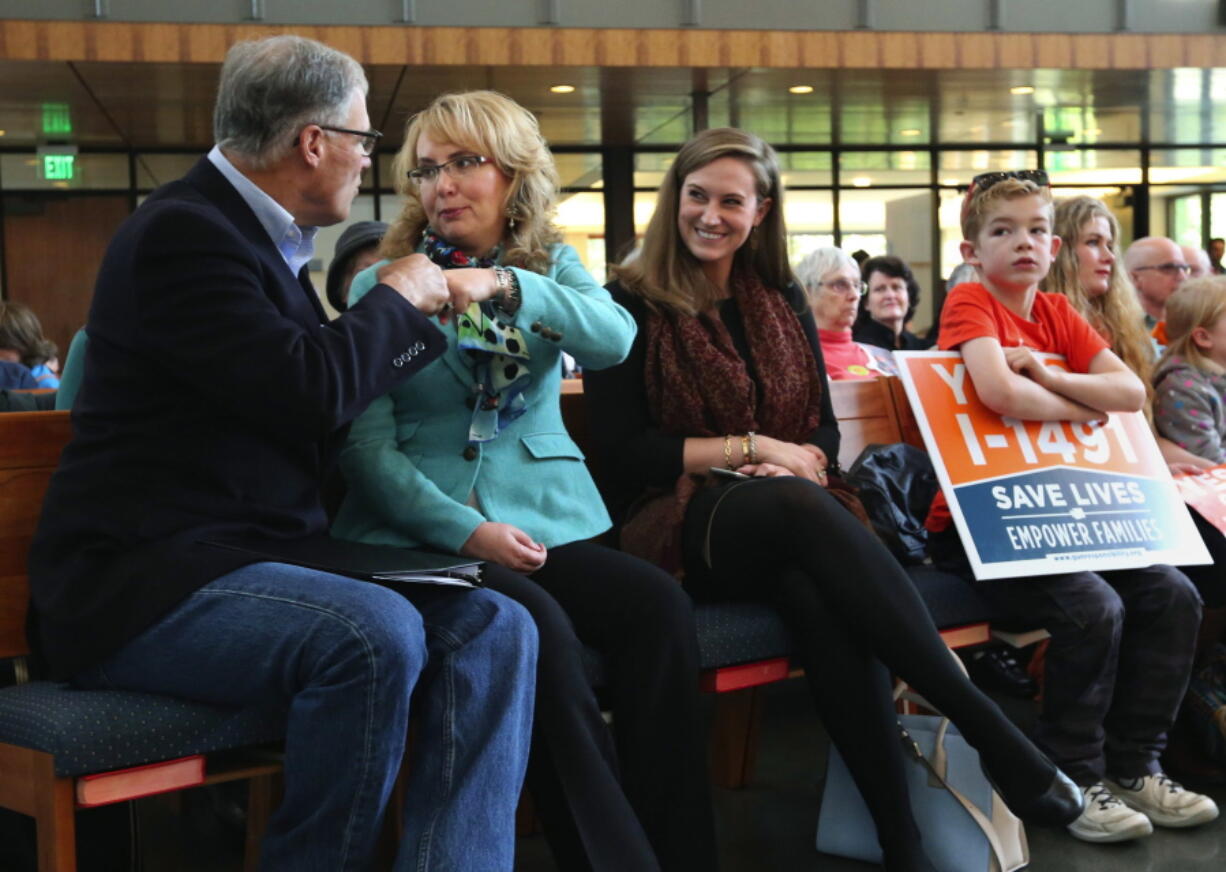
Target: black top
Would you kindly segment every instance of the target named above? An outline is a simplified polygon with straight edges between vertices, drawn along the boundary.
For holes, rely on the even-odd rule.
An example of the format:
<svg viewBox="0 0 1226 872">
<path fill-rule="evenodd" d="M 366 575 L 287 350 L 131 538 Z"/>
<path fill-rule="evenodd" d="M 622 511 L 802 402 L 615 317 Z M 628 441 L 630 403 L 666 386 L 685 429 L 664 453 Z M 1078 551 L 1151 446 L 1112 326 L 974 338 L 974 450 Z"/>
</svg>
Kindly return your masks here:
<svg viewBox="0 0 1226 872">
<path fill-rule="evenodd" d="M 904 329 L 896 339 L 892 329 L 869 316 L 858 319 L 853 328 L 853 340 L 892 351 L 897 350 L 927 350 L 932 344 Z"/>
<path fill-rule="evenodd" d="M 327 524 L 318 489 L 352 421 L 370 403 L 441 354 L 447 341 L 423 314 L 388 287 L 378 286 L 345 315 L 329 324 L 304 270 L 295 277 L 250 208 L 215 167 L 205 158 L 184 178 L 155 191 L 118 229 L 100 268 L 87 325 L 88 343 L 82 385 L 72 411 L 73 436 L 50 483 L 29 559 L 32 647 L 58 679 L 103 659 L 207 582 L 252 561 L 251 556 L 201 545 L 199 540 L 239 535 L 290 538 L 326 533 Z"/>
<path fill-rule="evenodd" d="M 621 525 L 630 506 L 648 487 L 671 488 L 683 471 L 684 437 L 663 434 L 650 416 L 645 386 L 647 306 L 641 297 L 628 294 L 618 281 L 606 285 L 616 302 L 625 307 L 635 318 L 639 330 L 627 359 L 617 366 L 599 371 L 584 371 L 585 404 L 594 446 L 600 454 L 597 478 L 615 524 Z M 833 466 L 837 460 L 840 436 L 830 397 L 816 326 L 798 288 L 783 292 L 793 310 L 804 309 L 799 319 L 823 382 L 820 423 L 808 440 L 823 449 Z M 742 315 L 734 300 L 728 299 L 720 306 L 720 314 L 737 349 L 748 365 L 750 377 L 758 381 L 750 359 Z"/>
</svg>

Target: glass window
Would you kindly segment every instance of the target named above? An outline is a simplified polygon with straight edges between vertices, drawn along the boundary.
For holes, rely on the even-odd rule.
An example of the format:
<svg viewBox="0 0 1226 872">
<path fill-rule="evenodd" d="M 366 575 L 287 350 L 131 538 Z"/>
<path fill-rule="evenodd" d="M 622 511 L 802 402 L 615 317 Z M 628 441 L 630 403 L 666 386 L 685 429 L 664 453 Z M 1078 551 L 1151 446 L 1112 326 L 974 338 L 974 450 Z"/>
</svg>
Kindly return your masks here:
<svg viewBox="0 0 1226 872">
<path fill-rule="evenodd" d="M 1048 142 L 1053 144 L 1083 145 L 1104 142 L 1135 142 L 1141 139 L 1141 116 L 1138 106 L 1096 107 L 1088 101 L 1077 105 L 1050 107 L 1044 110 L 1044 129 Z"/>
<path fill-rule="evenodd" d="M 1151 152 L 1149 178 L 1152 184 L 1197 183 L 1226 182 L 1226 149 L 1210 149 L 1156 149 Z"/>
<path fill-rule="evenodd" d="M 555 222 L 563 234 L 563 241 L 576 249 L 588 270 L 602 285 L 605 280 L 605 254 L 604 245 L 605 219 L 604 198 L 600 192 L 581 192 L 570 194 L 563 194 L 559 201 Z"/>
<path fill-rule="evenodd" d="M 1210 217 L 1209 238 L 1226 238 L 1226 193 L 1215 192 L 1210 194 Z"/>
<path fill-rule="evenodd" d="M 1135 150 L 1072 149 L 1068 150 L 1053 150 L 1045 152 L 1045 164 L 1053 186 L 1068 185 L 1108 185 L 1137 184 L 1141 182 L 1140 151 Z"/>
<path fill-rule="evenodd" d="M 845 152 L 840 155 L 840 182 L 842 187 L 864 188 L 885 185 L 927 185 L 930 181 L 931 155 L 926 151 L 891 151 L 887 152 Z"/>
<path fill-rule="evenodd" d="M 780 95 L 763 95 L 762 99 L 742 101 L 731 115 L 734 126 L 751 131 L 773 145 L 804 144 L 825 144 L 833 141 L 832 113 L 829 97 L 819 91 L 810 94 L 792 95 L 785 92 Z"/>
<path fill-rule="evenodd" d="M 787 192 L 784 201 L 784 219 L 788 232 L 788 253 L 793 265 L 815 248 L 834 245 L 834 224 L 833 195 L 831 191 L 795 190 Z"/>
<path fill-rule="evenodd" d="M 1193 208 L 1190 203 L 1177 207 L 1176 202 L 1184 200 L 1195 200 L 1199 209 L 1201 190 L 1195 186 L 1164 186 L 1152 185 L 1149 189 L 1149 212 L 1150 224 L 1149 231 L 1151 235 L 1173 237 L 1174 231 L 1172 224 L 1176 221 L 1186 222 L 1189 214 L 1187 210 Z"/>
<path fill-rule="evenodd" d="M 1167 225 L 1165 234 L 1180 244 L 1199 248 L 1204 245 L 1202 238 L 1202 196 L 1198 193 L 1171 197 L 1166 200 Z"/>
<path fill-rule="evenodd" d="M 833 182 L 833 155 L 829 152 L 785 152 L 778 155 L 782 178 L 785 189 L 814 186 L 830 186 Z"/>
<path fill-rule="evenodd" d="M 1156 71 L 1150 76 L 1150 140 L 1157 142 L 1196 143 L 1226 142 L 1226 118 L 1217 108 L 1226 97 L 1226 69 L 1180 69 Z"/>
<path fill-rule="evenodd" d="M 926 189 L 853 190 L 843 189 L 840 193 L 839 215 L 843 249 L 850 252 L 861 248 L 871 255 L 891 254 L 904 260 L 911 268 L 923 291 L 913 324 L 913 329 L 925 330 L 932 322 L 932 295 L 930 291 L 933 285 L 932 238 L 933 193 Z"/>
<path fill-rule="evenodd" d="M 992 106 L 972 107 L 958 106 L 956 101 L 950 101 L 950 107 L 943 109 L 939 119 L 940 131 L 937 141 L 947 143 L 1034 142 L 1037 135 L 1035 113 L 1029 107 L 1003 108 Z"/>
<path fill-rule="evenodd" d="M 556 153 L 554 158 L 562 188 L 598 188 L 602 186 L 602 159 L 600 153 Z"/>
<path fill-rule="evenodd" d="M 674 159 L 675 154 L 671 152 L 641 152 L 634 155 L 634 187 L 639 188 L 647 188 L 656 189 L 662 184 L 664 176 Z"/>
<path fill-rule="evenodd" d="M 636 236 L 640 237 L 644 234 L 656 207 L 657 201 L 657 191 L 636 191 L 634 197 L 634 223 Z"/>
<path fill-rule="evenodd" d="M 873 99 L 851 102 L 844 101 L 840 117 L 840 142 L 859 144 L 888 144 L 899 145 L 928 143 L 931 138 L 929 105 L 926 97 L 889 100 L 880 95 Z"/>
<path fill-rule="evenodd" d="M 941 151 L 939 159 L 938 181 L 942 185 L 953 185 L 968 186 L 975 175 L 985 172 L 1015 170 L 1037 167 L 1037 151 L 1021 149 L 1018 150 L 991 150 Z"/>
</svg>

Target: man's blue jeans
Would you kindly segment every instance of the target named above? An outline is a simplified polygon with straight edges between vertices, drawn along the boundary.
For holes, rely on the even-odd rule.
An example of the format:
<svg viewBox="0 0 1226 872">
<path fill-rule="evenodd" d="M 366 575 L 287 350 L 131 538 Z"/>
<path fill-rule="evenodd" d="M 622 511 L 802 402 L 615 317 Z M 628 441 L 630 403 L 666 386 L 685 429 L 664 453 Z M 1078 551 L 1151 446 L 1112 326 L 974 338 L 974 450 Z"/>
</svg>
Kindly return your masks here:
<svg viewBox="0 0 1226 872">
<path fill-rule="evenodd" d="M 337 872 L 368 869 L 381 821 L 404 752 L 411 696 L 417 729 L 406 798 L 404 835 L 395 870 L 512 870 L 514 851 L 514 813 L 525 770 L 530 740 L 537 638 L 532 620 L 520 605 L 496 593 L 415 586 L 406 595 L 376 585 L 293 566 L 263 563 L 248 566 L 210 582 L 112 657 L 76 677 L 79 686 L 136 689 L 237 706 L 279 700 L 288 706 L 284 800 L 270 821 L 260 868 L 290 872 Z"/>
</svg>

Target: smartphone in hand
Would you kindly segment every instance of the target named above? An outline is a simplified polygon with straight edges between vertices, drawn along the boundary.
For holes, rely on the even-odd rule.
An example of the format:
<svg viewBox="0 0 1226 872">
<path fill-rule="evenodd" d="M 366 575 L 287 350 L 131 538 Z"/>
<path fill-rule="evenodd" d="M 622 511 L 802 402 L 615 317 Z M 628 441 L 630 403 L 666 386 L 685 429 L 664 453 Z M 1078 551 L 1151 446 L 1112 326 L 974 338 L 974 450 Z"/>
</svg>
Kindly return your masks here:
<svg viewBox="0 0 1226 872">
<path fill-rule="evenodd" d="M 718 478 L 723 478 L 733 480 L 742 480 L 752 478 L 749 475 L 738 471 L 725 468 L 713 466 L 709 468 L 711 474 Z"/>
</svg>

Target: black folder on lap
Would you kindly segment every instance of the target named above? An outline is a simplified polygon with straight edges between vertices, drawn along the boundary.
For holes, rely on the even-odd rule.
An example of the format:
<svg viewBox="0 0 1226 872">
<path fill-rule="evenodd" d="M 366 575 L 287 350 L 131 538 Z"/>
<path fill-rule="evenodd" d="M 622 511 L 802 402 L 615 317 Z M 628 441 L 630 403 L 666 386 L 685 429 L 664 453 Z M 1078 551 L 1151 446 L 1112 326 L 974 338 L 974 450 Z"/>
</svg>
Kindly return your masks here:
<svg viewBox="0 0 1226 872">
<path fill-rule="evenodd" d="M 402 548 L 394 546 L 360 543 L 333 538 L 325 535 L 298 539 L 249 538 L 205 540 L 203 544 L 249 553 L 263 561 L 284 563 L 380 583 L 410 583 L 442 585 L 472 588 L 482 585 L 482 564 L 460 556 Z"/>
</svg>

